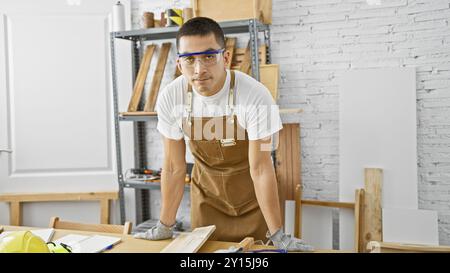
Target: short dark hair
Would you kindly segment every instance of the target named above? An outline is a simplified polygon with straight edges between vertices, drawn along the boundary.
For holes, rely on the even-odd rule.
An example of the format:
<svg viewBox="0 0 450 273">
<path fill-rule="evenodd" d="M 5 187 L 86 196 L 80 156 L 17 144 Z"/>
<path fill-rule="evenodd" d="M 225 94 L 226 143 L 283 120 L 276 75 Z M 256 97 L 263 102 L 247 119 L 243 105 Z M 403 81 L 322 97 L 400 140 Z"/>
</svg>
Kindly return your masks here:
<svg viewBox="0 0 450 273">
<path fill-rule="evenodd" d="M 202 36 L 206 36 L 213 33 L 217 42 L 222 48 L 225 48 L 225 39 L 224 34 L 222 29 L 217 22 L 212 19 L 205 17 L 194 17 L 183 24 L 180 28 L 177 34 L 176 38 L 176 42 L 177 50 L 179 49 L 179 41 L 182 36 L 192 36 L 197 35 Z"/>
</svg>

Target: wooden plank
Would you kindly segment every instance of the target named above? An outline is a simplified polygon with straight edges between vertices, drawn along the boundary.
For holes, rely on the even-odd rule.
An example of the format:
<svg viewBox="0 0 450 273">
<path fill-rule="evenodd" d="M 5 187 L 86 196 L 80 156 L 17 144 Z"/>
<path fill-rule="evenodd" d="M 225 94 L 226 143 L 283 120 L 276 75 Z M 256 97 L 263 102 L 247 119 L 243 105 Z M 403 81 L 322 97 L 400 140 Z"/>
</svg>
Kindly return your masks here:
<svg viewBox="0 0 450 273">
<path fill-rule="evenodd" d="M 249 74 L 251 69 L 251 62 L 252 64 L 251 57 L 250 42 L 249 42 L 246 48 L 246 50 L 242 61 L 240 67 L 240 71 L 246 74 Z"/>
<path fill-rule="evenodd" d="M 304 199 L 302 200 L 301 201 L 302 205 L 319 206 L 325 207 L 340 208 L 354 209 L 355 205 L 355 203 L 347 202 L 338 202 L 328 201 L 312 200 Z"/>
<path fill-rule="evenodd" d="M 0 202 L 36 202 L 59 201 L 73 201 L 92 200 L 96 200 L 107 199 L 114 200 L 118 199 L 118 192 L 88 192 L 86 193 L 18 193 L 0 194 Z"/>
<path fill-rule="evenodd" d="M 282 220 L 285 221 L 285 211 L 284 209 L 286 200 L 295 200 L 295 189 L 297 185 L 300 185 L 301 170 L 300 161 L 300 131 L 298 122 L 291 124 L 283 124 L 283 128 L 280 132 L 279 137 L 279 144 L 276 152 L 276 157 L 275 168 L 277 177 Z"/>
<path fill-rule="evenodd" d="M 382 169 L 372 168 L 368 168 L 364 170 L 365 174 L 365 187 L 364 210 L 364 224 L 363 245 L 367 246 L 368 242 L 373 241 L 382 241 L 382 211 L 381 207 L 382 197 L 382 185 L 383 173 Z"/>
<path fill-rule="evenodd" d="M 275 159 L 276 157 L 275 165 L 275 169 L 277 180 L 278 192 L 279 194 L 280 210 L 282 221 L 285 224 L 285 202 L 286 198 L 285 191 L 285 185 L 287 178 L 287 170 L 285 162 L 286 160 L 285 156 L 286 154 L 286 144 L 285 135 L 286 134 L 282 133 L 284 127 L 278 135 L 278 142 L 279 140 L 278 146 L 275 152 Z"/>
<path fill-rule="evenodd" d="M 245 252 L 249 250 L 254 244 L 254 238 L 252 237 L 246 237 L 238 244 L 238 248 L 242 248 L 242 251 Z"/>
<path fill-rule="evenodd" d="M 301 222 L 302 216 L 302 203 L 301 205 L 302 191 L 301 184 L 300 184 L 296 186 L 295 199 L 295 215 L 294 232 L 294 236 L 297 238 L 302 238 L 302 220 Z"/>
<path fill-rule="evenodd" d="M 281 109 L 279 110 L 280 114 L 287 114 L 302 113 L 303 111 L 303 109 L 297 108 L 291 108 L 289 109 Z"/>
<path fill-rule="evenodd" d="M 354 226 L 355 233 L 354 237 L 355 245 L 355 252 L 363 252 L 362 235 L 361 231 L 362 231 L 363 220 L 362 216 L 363 216 L 364 189 L 359 189 L 355 190 L 355 198 L 354 217 L 355 221 Z"/>
<path fill-rule="evenodd" d="M 177 237 L 168 245 L 163 249 L 162 248 L 161 253 L 193 253 L 197 252 L 200 248 L 207 240 L 216 229 L 215 224 L 210 226 L 195 228 L 191 233 L 182 233 Z"/>
<path fill-rule="evenodd" d="M 275 102 L 278 98 L 278 93 L 279 71 L 279 65 L 277 64 L 271 64 L 269 65 L 260 65 L 260 82 L 266 86 L 270 92 Z"/>
<path fill-rule="evenodd" d="M 110 201 L 107 199 L 102 199 L 100 202 L 100 214 L 101 224 L 109 224 L 110 222 L 110 215 L 109 217 L 110 211 Z"/>
<path fill-rule="evenodd" d="M 51 222 L 49 226 L 51 228 L 71 230 L 87 231 L 94 232 L 101 232 L 121 234 L 130 234 L 131 228 L 131 223 L 126 221 L 125 225 L 98 224 L 91 224 L 75 222 L 64 221 L 60 221 L 58 217 L 53 217 Z"/>
<path fill-rule="evenodd" d="M 410 244 L 390 243 L 375 241 L 370 241 L 367 246 L 367 250 L 371 253 L 450 253 L 450 246 L 434 246 L 426 245 Z"/>
<path fill-rule="evenodd" d="M 232 61 L 233 60 L 236 43 L 236 41 L 237 39 L 233 37 L 227 37 L 226 40 L 226 51 L 228 51 L 230 55 L 229 54 L 230 58 L 229 62 L 227 65 L 227 69 L 231 69 Z"/>
<path fill-rule="evenodd" d="M 232 62 L 231 66 L 238 70 L 245 56 L 244 56 L 247 49 L 245 48 L 236 48 L 233 55 Z M 266 49 L 267 51 L 266 45 L 261 45 L 259 48 L 259 64 L 262 65 L 267 63 L 266 54 Z"/>
<path fill-rule="evenodd" d="M 294 200 L 294 196 L 295 188 L 292 188 L 293 182 L 293 176 L 292 172 L 294 167 L 293 164 L 293 159 L 292 148 L 294 144 L 293 144 L 291 136 L 292 130 L 293 129 L 292 124 L 287 124 L 286 129 L 285 129 L 283 124 L 283 128 L 285 134 L 286 156 L 286 160 L 285 162 L 287 170 L 287 175 L 285 183 L 285 192 L 286 200 Z"/>
<path fill-rule="evenodd" d="M 147 76 L 151 61 L 156 45 L 151 45 L 147 46 L 142 60 L 140 66 L 136 79 L 133 92 L 131 99 L 129 103 L 128 110 L 129 112 L 133 112 L 138 110 L 139 103 L 143 92 L 145 83 Z"/>
<path fill-rule="evenodd" d="M 291 134 L 290 139 L 291 137 L 292 168 L 292 172 L 291 187 L 290 185 L 291 190 L 289 194 L 289 199 L 291 200 L 295 200 L 295 189 L 297 185 L 301 185 L 301 176 L 300 172 L 301 168 L 300 157 L 301 157 L 300 146 L 300 127 L 298 123 L 297 125 L 299 126 L 295 126 L 291 131 Z"/>
<path fill-rule="evenodd" d="M 140 111 L 136 112 L 121 112 L 120 115 L 123 116 L 157 116 L 157 113 L 155 112 L 151 112 Z"/>
<path fill-rule="evenodd" d="M 144 111 L 149 112 L 155 111 L 154 109 L 160 86 L 163 76 L 167 60 L 171 45 L 171 43 L 163 43 L 159 55 L 157 64 L 152 81 L 150 89 L 146 103 L 144 107 Z"/>
<path fill-rule="evenodd" d="M 21 202 L 15 201 L 10 203 L 10 225 L 19 226 L 23 225 L 22 224 L 22 206 Z"/>
<path fill-rule="evenodd" d="M 191 6 L 193 7 L 194 17 L 202 16 L 211 18 L 219 22 L 234 20 L 243 20 L 255 18 L 266 24 L 272 24 L 272 0 L 230 0 L 226 1 L 216 0 L 191 0 Z"/>
</svg>

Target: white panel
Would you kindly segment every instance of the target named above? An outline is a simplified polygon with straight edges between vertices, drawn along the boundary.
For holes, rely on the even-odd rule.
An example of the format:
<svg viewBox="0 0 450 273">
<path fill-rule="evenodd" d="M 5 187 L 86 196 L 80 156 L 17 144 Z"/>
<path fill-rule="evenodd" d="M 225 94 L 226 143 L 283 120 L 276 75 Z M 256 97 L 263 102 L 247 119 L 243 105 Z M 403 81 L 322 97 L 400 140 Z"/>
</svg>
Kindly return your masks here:
<svg viewBox="0 0 450 273">
<path fill-rule="evenodd" d="M 100 202 L 90 201 L 76 202 L 70 201 L 72 202 L 55 202 L 33 203 L 23 203 L 23 226 L 49 227 L 51 217 L 58 216 L 61 220 L 90 223 L 100 223 Z M 88 213 L 79 213 L 81 212 L 90 212 Z"/>
<path fill-rule="evenodd" d="M 9 67 L 10 99 L 9 129 L 12 149 L 12 177 L 17 173 L 82 171 L 112 170 L 111 157 L 111 121 L 109 100 L 110 92 L 106 67 L 107 61 L 107 46 L 104 33 L 107 21 L 104 15 L 54 16 L 46 16 L 16 15 L 8 16 Z M 29 31 L 30 25 L 46 31 Z"/>
<path fill-rule="evenodd" d="M 332 213 L 333 209 L 324 207 L 308 206 L 304 205 L 302 208 L 302 239 L 307 243 L 311 245 L 316 249 L 332 249 L 333 234 L 332 227 Z"/>
<path fill-rule="evenodd" d="M 388 242 L 412 244 L 439 245 L 438 224 L 438 216 L 436 211 L 424 210 L 402 209 L 382 209 L 383 216 L 382 220 L 383 224 L 383 241 Z"/>
<path fill-rule="evenodd" d="M 27 0 L 1 0 L 0 8 L 0 148 L 13 148 L 13 154 L 0 153 L 0 192 L 57 192 L 106 191 L 118 189 L 117 181 L 113 119 L 109 28 L 111 23 L 111 12 L 116 0 L 80 1 L 43 0 L 39 1 Z M 131 77 L 131 42 L 117 40 L 116 57 L 120 110 L 126 109 L 132 88 Z M 79 216 L 88 221 L 98 218 L 97 204 L 71 202 L 67 203 L 50 203 L 56 215 L 65 215 L 76 220 Z M 122 125 L 121 136 L 124 170 L 133 165 L 132 123 Z M 46 204 L 29 204 L 24 207 L 24 223 L 32 225 L 48 217 L 40 208 Z M 0 221 L 7 224 L 9 220 L 8 206 L 0 204 Z M 124 0 L 127 27 L 130 28 L 130 0 Z M 118 202 L 113 202 L 111 219 L 118 224 Z"/>
<path fill-rule="evenodd" d="M 341 209 L 339 212 L 339 249 L 344 250 L 349 250 L 353 251 L 354 249 L 354 212 L 351 210 L 345 210 Z"/>
<path fill-rule="evenodd" d="M 295 201 L 291 200 L 286 200 L 285 203 L 285 217 L 284 230 L 286 234 L 289 234 L 294 235 L 295 231 Z"/>
<path fill-rule="evenodd" d="M 383 207 L 410 208 L 417 208 L 417 182 L 416 105 L 416 85 L 414 68 L 387 68 L 381 69 L 360 70 L 344 72 L 340 80 L 340 166 L 339 175 L 340 191 L 339 196 L 341 201 L 354 201 L 354 189 L 364 187 L 364 168 L 371 167 L 378 167 L 383 169 L 384 177 L 382 198 Z M 341 238 L 350 237 L 341 233 L 345 231 L 346 220 L 341 218 L 340 224 Z M 341 240 L 341 246 L 353 246 L 353 242 L 346 242 Z"/>
</svg>

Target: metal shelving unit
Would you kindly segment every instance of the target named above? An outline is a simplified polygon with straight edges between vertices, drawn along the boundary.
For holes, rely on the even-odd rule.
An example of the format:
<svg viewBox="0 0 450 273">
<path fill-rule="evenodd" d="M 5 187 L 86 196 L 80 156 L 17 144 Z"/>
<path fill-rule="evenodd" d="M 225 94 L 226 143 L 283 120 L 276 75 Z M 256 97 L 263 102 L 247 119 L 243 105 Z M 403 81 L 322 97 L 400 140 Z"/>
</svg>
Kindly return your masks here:
<svg viewBox="0 0 450 273">
<path fill-rule="evenodd" d="M 122 165 L 122 157 L 120 143 L 120 128 L 119 123 L 123 121 L 133 122 L 135 150 L 135 168 L 143 168 L 147 167 L 145 137 L 145 122 L 156 119 L 157 115 L 131 116 L 121 115 L 118 108 L 118 97 L 116 68 L 115 57 L 115 39 L 122 39 L 129 40 L 132 44 L 132 73 L 134 82 L 138 72 L 141 58 L 143 53 L 143 44 L 145 41 L 154 40 L 175 39 L 178 31 L 179 27 L 165 27 L 163 28 L 155 28 L 115 32 L 110 32 L 110 39 L 112 74 L 112 80 L 114 108 L 115 142 L 116 147 L 117 169 L 117 178 L 119 186 L 120 218 L 122 225 L 125 221 L 125 213 L 124 188 L 134 188 L 136 196 L 136 225 L 146 220 L 151 218 L 150 209 L 149 190 L 156 189 L 160 189 L 160 185 L 156 182 L 127 181 L 124 176 Z M 250 37 L 250 45 L 252 60 L 252 68 L 258 68 L 258 69 L 252 69 L 252 76 L 259 81 L 258 36 L 261 31 L 264 35 L 264 42 L 267 46 L 266 55 L 267 63 L 271 63 L 270 48 L 270 27 L 254 19 L 249 20 L 244 20 L 223 22 L 219 23 L 225 34 L 233 34 L 248 33 Z M 189 191 L 189 186 L 185 185 L 185 191 Z"/>
</svg>

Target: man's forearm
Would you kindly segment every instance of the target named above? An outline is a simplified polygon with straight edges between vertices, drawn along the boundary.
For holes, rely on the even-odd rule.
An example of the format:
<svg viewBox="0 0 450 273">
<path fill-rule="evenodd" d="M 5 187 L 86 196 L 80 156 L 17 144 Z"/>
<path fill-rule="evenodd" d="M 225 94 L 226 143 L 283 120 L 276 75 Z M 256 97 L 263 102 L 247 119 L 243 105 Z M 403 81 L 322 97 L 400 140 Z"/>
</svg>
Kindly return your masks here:
<svg viewBox="0 0 450 273">
<path fill-rule="evenodd" d="M 174 224 L 175 222 L 177 211 L 183 197 L 184 191 L 185 180 L 186 172 L 186 168 L 181 167 L 173 170 L 162 170 L 161 177 L 161 190 L 162 202 L 160 214 L 160 221 L 164 224 L 169 226 Z"/>
<path fill-rule="evenodd" d="M 281 213 L 280 208 L 278 193 L 277 183 L 275 174 L 272 163 L 264 163 L 259 166 L 251 170 L 251 176 L 254 183 L 255 190 L 257 199 L 263 215 L 265 219 L 271 234 L 274 234 L 278 229 L 282 227 Z"/>
</svg>

